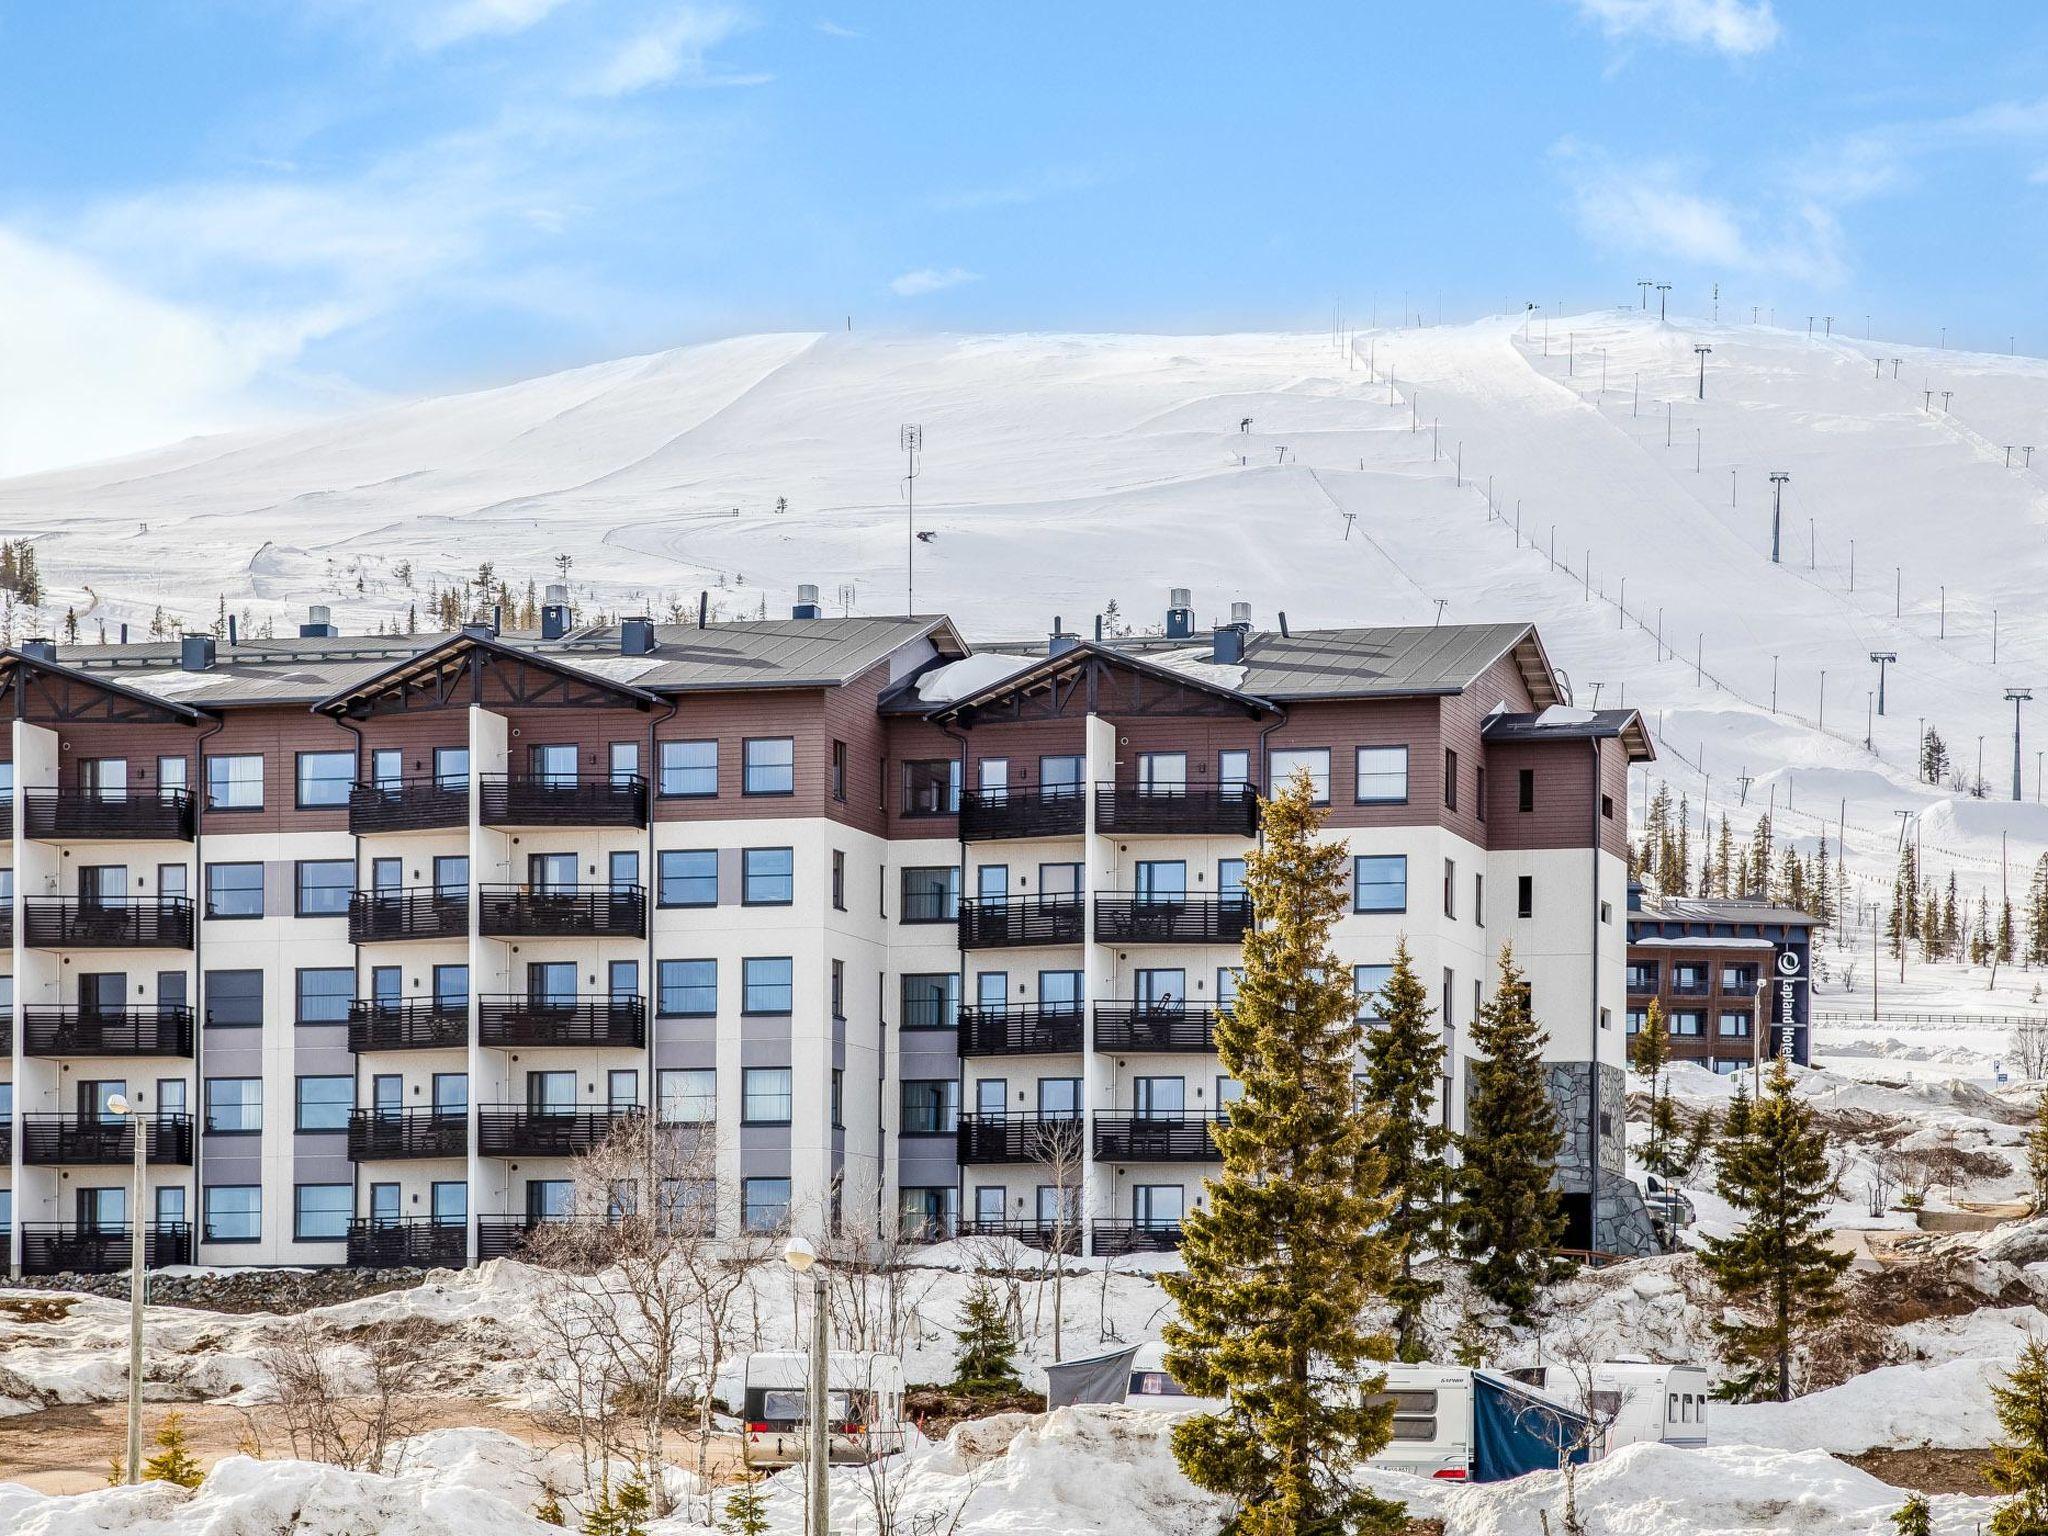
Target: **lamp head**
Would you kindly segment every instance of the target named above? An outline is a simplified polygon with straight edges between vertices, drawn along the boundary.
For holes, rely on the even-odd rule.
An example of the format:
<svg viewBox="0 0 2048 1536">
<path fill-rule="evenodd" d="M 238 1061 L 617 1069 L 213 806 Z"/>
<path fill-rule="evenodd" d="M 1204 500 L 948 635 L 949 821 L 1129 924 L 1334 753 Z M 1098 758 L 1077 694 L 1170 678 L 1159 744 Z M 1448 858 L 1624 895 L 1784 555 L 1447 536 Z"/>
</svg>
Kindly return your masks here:
<svg viewBox="0 0 2048 1536">
<path fill-rule="evenodd" d="M 817 1257 L 815 1250 L 809 1241 L 800 1236 L 792 1236 L 786 1244 L 782 1256 L 785 1263 L 795 1272 L 800 1275 L 806 1272 L 816 1263 Z"/>
</svg>

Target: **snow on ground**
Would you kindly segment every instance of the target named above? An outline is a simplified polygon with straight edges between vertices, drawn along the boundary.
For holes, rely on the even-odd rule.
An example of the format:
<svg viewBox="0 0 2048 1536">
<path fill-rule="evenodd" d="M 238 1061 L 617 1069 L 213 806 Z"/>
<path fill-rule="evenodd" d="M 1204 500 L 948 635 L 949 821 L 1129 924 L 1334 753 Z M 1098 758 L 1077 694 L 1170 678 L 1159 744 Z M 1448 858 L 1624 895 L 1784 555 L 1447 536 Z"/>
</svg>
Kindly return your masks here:
<svg viewBox="0 0 2048 1536">
<path fill-rule="evenodd" d="M 1790 1450 L 1813 1449 L 1852 1454 L 1879 1447 L 1982 1448 L 2000 1437 L 1989 1388 L 2004 1379 L 2004 1359 L 1957 1358 L 1930 1365 L 1914 1363 L 1880 1367 L 1839 1386 L 1797 1398 L 1788 1403 L 1716 1404 L 1711 1411 L 1710 1430 L 1715 1439 Z"/>
</svg>

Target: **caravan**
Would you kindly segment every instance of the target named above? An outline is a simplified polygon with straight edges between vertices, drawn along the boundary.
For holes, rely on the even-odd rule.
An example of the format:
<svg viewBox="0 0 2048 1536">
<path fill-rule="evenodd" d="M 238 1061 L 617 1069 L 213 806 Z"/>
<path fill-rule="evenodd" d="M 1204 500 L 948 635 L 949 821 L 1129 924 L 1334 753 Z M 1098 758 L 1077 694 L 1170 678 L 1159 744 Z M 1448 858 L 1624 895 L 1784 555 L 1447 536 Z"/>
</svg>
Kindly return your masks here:
<svg viewBox="0 0 2048 1536">
<path fill-rule="evenodd" d="M 862 1464 L 901 1450 L 904 1442 L 902 1411 L 905 1386 L 901 1360 L 895 1355 L 835 1351 L 828 1356 L 829 1461 L 838 1464 Z M 799 1350 L 753 1353 L 746 1361 L 743 1410 L 745 1429 L 743 1456 L 748 1466 L 777 1467 L 793 1465 L 804 1459 L 809 1357 Z"/>
<path fill-rule="evenodd" d="M 1632 1358 L 1598 1363 L 1592 1371 L 1592 1408 L 1595 1416 L 1607 1423 L 1604 1452 L 1611 1453 L 1626 1445 L 1648 1440 L 1680 1447 L 1697 1448 L 1707 1445 L 1708 1376 L 1704 1368 L 1696 1365 L 1662 1365 Z"/>
</svg>

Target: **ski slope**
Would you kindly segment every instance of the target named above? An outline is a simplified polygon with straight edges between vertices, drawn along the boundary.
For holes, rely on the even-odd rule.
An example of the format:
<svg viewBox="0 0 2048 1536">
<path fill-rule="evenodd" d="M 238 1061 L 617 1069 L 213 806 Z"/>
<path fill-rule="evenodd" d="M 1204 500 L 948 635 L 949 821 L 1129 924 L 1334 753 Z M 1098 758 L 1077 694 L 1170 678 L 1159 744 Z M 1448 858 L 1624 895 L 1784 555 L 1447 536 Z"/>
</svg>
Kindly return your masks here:
<svg viewBox="0 0 2048 1536">
<path fill-rule="evenodd" d="M 1845 820 L 1859 875 L 1885 876 L 1904 811 L 1928 812 L 1918 831 L 1930 873 L 1996 889 L 2003 840 L 2018 885 L 2048 843 L 2029 719 L 2025 805 L 1972 801 L 1918 785 L 1912 772 L 1921 718 L 1945 735 L 1960 767 L 2010 794 L 2012 684 L 2047 683 L 2048 363 L 1620 311 L 1330 335 L 889 337 L 834 333 L 737 338 L 294 428 L 199 439 L 123 459 L 0 483 L 0 526 L 36 537 L 52 596 L 39 625 L 52 633 L 75 607 L 86 639 L 165 610 L 209 624 L 219 601 L 288 633 L 306 602 L 330 602 L 348 630 L 400 621 L 428 592 L 490 561 L 517 587 L 550 579 L 562 553 L 584 604 L 661 612 L 707 588 L 725 616 L 784 610 L 798 582 L 816 582 L 831 609 L 900 610 L 906 599 L 903 422 L 925 427 L 916 495 L 916 606 L 950 611 L 981 637 L 1041 633 L 1056 615 L 1083 629 L 1113 601 L 1134 626 L 1155 622 L 1169 585 L 1192 586 L 1201 619 L 1248 599 L 1261 623 L 1535 619 L 1581 701 L 1644 708 L 1662 753 L 1650 773 L 1744 827 L 1763 804 L 1805 842 Z M 1872 718 L 1873 650 L 1894 651 L 1885 719 Z M 1781 564 L 1770 562 L 1771 472 L 1784 472 Z M 1696 345 L 1711 346 L 1701 399 Z"/>
</svg>

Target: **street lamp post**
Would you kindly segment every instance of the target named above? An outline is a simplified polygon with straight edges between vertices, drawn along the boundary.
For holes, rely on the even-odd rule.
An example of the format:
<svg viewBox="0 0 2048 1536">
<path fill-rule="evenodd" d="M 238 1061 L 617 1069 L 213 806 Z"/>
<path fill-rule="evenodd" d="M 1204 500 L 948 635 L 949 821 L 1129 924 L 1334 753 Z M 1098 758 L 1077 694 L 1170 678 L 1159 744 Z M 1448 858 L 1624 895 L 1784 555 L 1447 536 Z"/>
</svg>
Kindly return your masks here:
<svg viewBox="0 0 2048 1536">
<path fill-rule="evenodd" d="M 106 1110 L 129 1121 L 133 1148 L 133 1181 L 129 1219 L 131 1242 L 129 1357 L 129 1388 L 127 1408 L 125 1482 L 132 1486 L 140 1483 L 143 1323 L 146 1288 L 146 1244 L 143 1220 L 146 1174 L 147 1128 L 138 1104 L 117 1093 L 107 1099 Z"/>
<path fill-rule="evenodd" d="M 808 1363 L 807 1416 L 807 1505 L 806 1536 L 829 1536 L 828 1504 L 829 1410 L 827 1313 L 824 1271 L 818 1266 L 815 1248 L 801 1236 L 789 1238 L 783 1253 L 784 1261 L 799 1279 L 809 1273 L 812 1284 L 812 1324 Z"/>
</svg>

